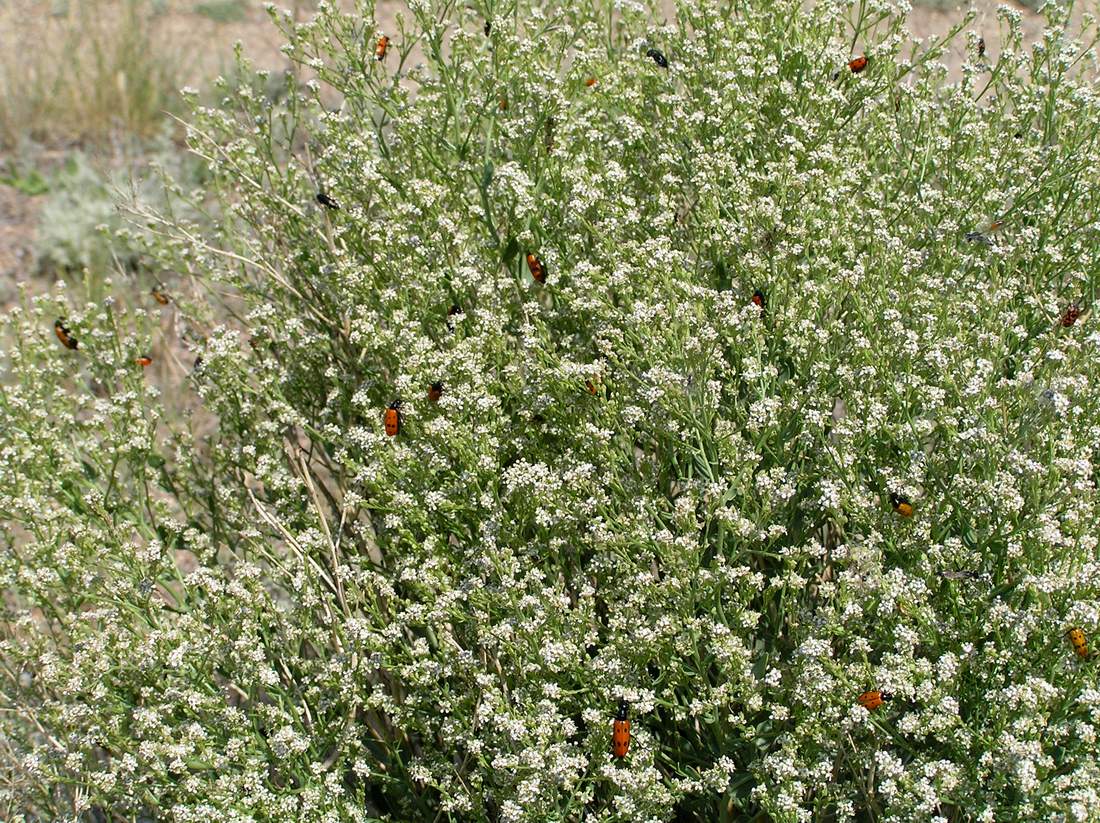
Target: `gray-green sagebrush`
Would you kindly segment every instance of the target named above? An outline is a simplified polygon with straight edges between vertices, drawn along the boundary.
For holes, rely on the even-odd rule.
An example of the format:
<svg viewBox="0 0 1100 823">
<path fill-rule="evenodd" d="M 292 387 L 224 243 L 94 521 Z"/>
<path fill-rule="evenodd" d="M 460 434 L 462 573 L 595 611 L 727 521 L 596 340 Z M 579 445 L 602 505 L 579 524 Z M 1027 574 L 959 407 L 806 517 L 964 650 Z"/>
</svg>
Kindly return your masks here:
<svg viewBox="0 0 1100 823">
<path fill-rule="evenodd" d="M 7 319 L 0 508 L 3 513 L 0 751 L 9 818 L 200 821 L 1095 820 L 1098 798 L 1096 661 L 1075 655 L 1067 631 L 1097 637 L 1097 278 L 1098 124 L 1089 27 L 1072 41 L 1066 11 L 1050 7 L 1052 29 L 1032 48 L 1021 44 L 1018 15 L 1002 7 L 1000 48 L 977 58 L 977 31 L 910 48 L 893 6 L 686 2 L 669 22 L 645 3 L 419 3 L 394 31 L 377 31 L 370 2 L 348 16 L 325 3 L 301 26 L 274 11 L 297 67 L 277 101 L 260 75 L 190 116 L 189 144 L 210 166 L 205 191 L 171 190 L 209 212 L 210 224 L 147 211 L 138 221 L 173 302 L 132 310 L 57 294 L 28 302 Z M 133 357 L 157 346 L 167 316 L 194 350 L 164 367 L 173 415 Z M 627 757 L 611 756 L 612 722 L 623 699 L 632 725 Z M 936 62 L 948 47 L 970 55 L 956 84 Z M 69 352 L 51 333 L 60 316 L 81 347 Z M 382 415 L 399 400 L 400 431 L 388 437 Z M 392 38 L 386 60 L 374 59 L 379 35 Z M 545 283 L 532 279 L 527 253 L 539 258 Z"/>
</svg>

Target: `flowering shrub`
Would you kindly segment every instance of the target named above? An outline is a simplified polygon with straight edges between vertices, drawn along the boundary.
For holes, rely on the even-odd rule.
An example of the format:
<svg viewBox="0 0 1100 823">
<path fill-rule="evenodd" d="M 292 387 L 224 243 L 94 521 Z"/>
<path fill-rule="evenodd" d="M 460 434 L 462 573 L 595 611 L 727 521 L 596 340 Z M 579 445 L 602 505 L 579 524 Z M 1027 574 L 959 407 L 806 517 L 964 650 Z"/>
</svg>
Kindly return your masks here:
<svg viewBox="0 0 1100 823">
<path fill-rule="evenodd" d="M 172 303 L 133 310 L 51 294 L 8 316 L 0 508 L 4 513 L 2 683 L 6 803 L 29 818 L 363 821 L 1095 820 L 1098 798 L 1097 547 L 1100 392 L 1093 378 L 1100 336 L 1092 310 L 1100 270 L 1098 106 L 1084 47 L 1067 34 L 1067 12 L 1052 8 L 1045 38 L 1025 50 L 1016 14 L 1002 7 L 1000 52 L 977 55 L 977 32 L 911 48 L 895 9 L 877 3 L 683 2 L 672 24 L 643 2 L 481 4 L 418 0 L 393 32 L 377 30 L 369 1 L 350 16 L 325 3 L 305 25 L 273 11 L 297 66 L 280 100 L 263 94 L 266 76 L 228 88 L 221 108 L 194 110 L 189 135 L 220 207 L 208 229 L 169 212 L 145 216 L 149 251 L 167 270 Z M 170 399 L 188 412 L 168 415 L 136 356 L 148 350 L 159 313 L 175 317 L 196 349 Z M 949 47 L 969 49 L 960 81 L 949 84 L 936 59 Z M 631 726 L 626 757 L 612 754 L 612 724 L 622 700 Z M 62 348 L 51 328 L 60 315 L 79 348 Z M 208 287 L 209 301 L 185 299 L 188 282 Z"/>
</svg>

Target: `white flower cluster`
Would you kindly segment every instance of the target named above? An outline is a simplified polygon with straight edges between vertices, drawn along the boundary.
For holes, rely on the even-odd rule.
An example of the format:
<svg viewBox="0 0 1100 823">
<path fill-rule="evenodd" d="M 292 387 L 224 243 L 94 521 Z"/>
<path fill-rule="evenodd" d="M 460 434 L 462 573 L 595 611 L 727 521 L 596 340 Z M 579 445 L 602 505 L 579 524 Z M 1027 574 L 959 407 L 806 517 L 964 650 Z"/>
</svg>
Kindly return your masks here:
<svg viewBox="0 0 1100 823">
<path fill-rule="evenodd" d="M 187 139 L 210 164 L 206 227 L 164 216 L 147 249 L 160 268 L 225 300 L 82 304 L 60 290 L 3 318 L 0 573 L 5 609 L 0 636 L 0 760 L 29 818 L 329 821 L 1096 820 L 1100 705 L 1094 648 L 1100 641 L 1100 393 L 1095 298 L 1100 270 L 1100 110 L 1063 19 L 1029 52 L 1016 13 L 1003 9 L 1000 51 L 970 56 L 959 81 L 947 84 L 934 43 L 903 51 L 905 3 L 849 3 L 685 2 L 666 26 L 651 2 L 543 3 L 525 0 L 485 21 L 472 6 L 414 1 L 385 61 L 373 59 L 378 30 L 366 0 L 353 13 L 327 2 L 305 23 L 269 7 L 299 68 L 276 99 L 242 81 L 219 109 L 196 108 Z M 160 384 L 133 363 L 159 328 L 157 312 L 169 313 L 193 357 Z"/>
</svg>

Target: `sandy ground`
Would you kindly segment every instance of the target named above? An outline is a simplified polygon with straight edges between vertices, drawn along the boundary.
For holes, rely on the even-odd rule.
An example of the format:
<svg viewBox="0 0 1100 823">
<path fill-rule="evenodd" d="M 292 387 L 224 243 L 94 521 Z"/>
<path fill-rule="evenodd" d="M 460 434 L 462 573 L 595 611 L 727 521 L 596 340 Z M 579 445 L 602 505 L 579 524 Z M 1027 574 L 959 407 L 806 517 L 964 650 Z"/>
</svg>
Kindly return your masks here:
<svg viewBox="0 0 1100 823">
<path fill-rule="evenodd" d="M 34 236 L 41 199 L 27 196 L 10 186 L 0 186 L 0 305 L 6 305 L 14 298 L 14 284 L 26 278 L 34 266 Z"/>
<path fill-rule="evenodd" d="M 193 75 L 192 85 L 202 85 L 202 80 L 218 73 L 231 65 L 233 44 L 240 40 L 246 54 L 259 66 L 275 69 L 286 63 L 279 51 L 282 39 L 257 0 L 249 6 L 246 19 L 223 23 L 186 11 L 174 13 L 165 21 L 173 36 L 189 44 L 195 44 L 196 58 L 190 70 Z M 44 198 L 29 196 L 12 187 L 0 185 L 0 305 L 7 304 L 13 295 L 14 283 L 32 276 L 35 271 L 35 232 Z M 960 20 L 964 13 L 962 8 L 946 11 L 918 8 L 911 14 L 909 25 L 911 32 L 919 38 L 941 35 Z M 973 6 L 978 14 L 973 28 L 985 37 L 989 55 L 994 58 L 999 50 L 998 23 L 995 13 L 997 0 L 974 0 Z M 379 23 L 384 28 L 393 28 L 393 14 L 405 4 L 397 0 L 378 0 Z M 1015 5 L 1024 17 L 1025 30 L 1031 40 L 1038 36 L 1041 26 L 1038 17 L 1023 6 Z M 305 0 L 282 0 L 279 7 L 289 7 L 301 16 L 308 14 L 310 3 Z M 965 59 L 961 43 L 945 58 L 949 66 L 956 69 Z M 64 158 L 64 150 L 51 152 L 56 157 Z M 45 162 L 48 169 L 50 154 L 45 154 Z M 0 170 L 5 165 L 0 154 Z"/>
</svg>

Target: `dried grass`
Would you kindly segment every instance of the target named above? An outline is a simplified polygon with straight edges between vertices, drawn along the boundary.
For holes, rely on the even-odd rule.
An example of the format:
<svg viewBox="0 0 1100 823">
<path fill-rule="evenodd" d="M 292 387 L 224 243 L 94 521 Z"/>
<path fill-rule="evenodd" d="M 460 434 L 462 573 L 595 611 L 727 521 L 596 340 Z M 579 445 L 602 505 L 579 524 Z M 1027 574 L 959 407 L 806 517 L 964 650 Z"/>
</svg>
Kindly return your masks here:
<svg viewBox="0 0 1100 823">
<path fill-rule="evenodd" d="M 174 108 L 188 67 L 187 44 L 165 26 L 169 6 L 154 0 L 86 0 L 61 4 L 47 0 L 14 0 L 0 7 L 0 145 L 11 148 L 29 139 L 44 143 L 106 141 L 121 135 L 144 137 L 154 132 L 164 121 L 163 111 Z"/>
</svg>

